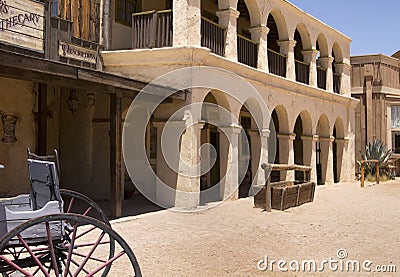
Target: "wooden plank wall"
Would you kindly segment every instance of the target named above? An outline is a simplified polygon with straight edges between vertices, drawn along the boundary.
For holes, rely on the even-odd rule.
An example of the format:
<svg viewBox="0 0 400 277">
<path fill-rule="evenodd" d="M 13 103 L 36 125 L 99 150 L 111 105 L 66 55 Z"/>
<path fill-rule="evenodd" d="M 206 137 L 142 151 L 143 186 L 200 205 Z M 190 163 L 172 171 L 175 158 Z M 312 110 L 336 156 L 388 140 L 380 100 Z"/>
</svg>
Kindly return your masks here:
<svg viewBox="0 0 400 277">
<path fill-rule="evenodd" d="M 99 43 L 100 29 L 100 0 L 61 0 L 59 6 L 59 17 L 63 18 L 63 19 L 72 21 L 74 24 L 74 36 L 82 39 L 94 42 Z"/>
</svg>

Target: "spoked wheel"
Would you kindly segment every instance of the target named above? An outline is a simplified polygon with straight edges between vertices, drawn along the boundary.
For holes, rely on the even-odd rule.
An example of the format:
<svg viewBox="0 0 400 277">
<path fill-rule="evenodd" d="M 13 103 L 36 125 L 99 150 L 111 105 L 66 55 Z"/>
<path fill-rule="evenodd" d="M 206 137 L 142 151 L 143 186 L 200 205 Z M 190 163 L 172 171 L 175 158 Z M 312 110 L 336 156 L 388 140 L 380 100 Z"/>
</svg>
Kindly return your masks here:
<svg viewBox="0 0 400 277">
<path fill-rule="evenodd" d="M 88 197 L 82 194 L 72 190 L 60 189 L 60 193 L 64 203 L 64 213 L 71 213 L 85 215 L 96 219 L 101 221 L 110 226 L 110 223 L 108 218 L 102 209 L 92 200 Z"/>
<path fill-rule="evenodd" d="M 140 268 L 133 252 L 125 241 L 113 230 L 105 224 L 95 219 L 86 216 L 73 214 L 55 214 L 36 218 L 23 223 L 5 235 L 0 241 L 0 272 L 7 276 L 107 276 L 141 276 Z M 114 254 L 110 255 L 110 248 L 115 250 Z"/>
</svg>

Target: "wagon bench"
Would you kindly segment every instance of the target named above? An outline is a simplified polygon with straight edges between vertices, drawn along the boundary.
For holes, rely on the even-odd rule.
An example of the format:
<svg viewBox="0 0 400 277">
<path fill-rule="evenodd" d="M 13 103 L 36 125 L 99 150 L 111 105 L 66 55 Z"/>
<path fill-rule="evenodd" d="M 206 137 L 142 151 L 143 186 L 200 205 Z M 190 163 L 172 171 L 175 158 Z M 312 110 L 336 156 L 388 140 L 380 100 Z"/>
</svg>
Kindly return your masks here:
<svg viewBox="0 0 400 277">
<path fill-rule="evenodd" d="M 269 212 L 273 209 L 284 210 L 293 207 L 301 205 L 308 202 L 312 202 L 314 198 L 315 186 L 315 182 L 310 182 L 311 172 L 312 168 L 310 166 L 278 164 L 263 164 L 262 167 L 265 170 L 266 184 L 258 188 L 259 189 L 258 193 L 254 196 L 254 204 L 256 208 L 262 208 Z M 271 182 L 270 172 L 274 170 L 283 171 L 287 171 L 291 170 L 304 172 L 304 176 L 305 181 L 301 183 L 290 181 Z"/>
</svg>

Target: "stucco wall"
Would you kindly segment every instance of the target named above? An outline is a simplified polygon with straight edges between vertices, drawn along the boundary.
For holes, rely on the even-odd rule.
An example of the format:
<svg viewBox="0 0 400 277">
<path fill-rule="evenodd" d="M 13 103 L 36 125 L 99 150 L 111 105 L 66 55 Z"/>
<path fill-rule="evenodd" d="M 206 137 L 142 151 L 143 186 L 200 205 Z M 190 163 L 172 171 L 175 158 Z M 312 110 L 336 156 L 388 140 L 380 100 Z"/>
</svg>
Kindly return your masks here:
<svg viewBox="0 0 400 277">
<path fill-rule="evenodd" d="M 34 150 L 36 146 L 36 131 L 35 117 L 33 111 L 35 108 L 35 92 L 34 85 L 30 82 L 4 78 L 0 78 L 0 111 L 9 114 L 13 114 L 18 117 L 16 128 L 16 132 L 17 142 L 11 143 L 7 143 L 0 141 L 0 163 L 5 165 L 5 169 L 0 170 L 0 196 L 12 196 L 29 192 L 29 184 L 27 172 L 26 153 L 27 146 Z M 1 136 L 3 136 L 3 124 L 0 122 L 1 130 Z"/>
</svg>

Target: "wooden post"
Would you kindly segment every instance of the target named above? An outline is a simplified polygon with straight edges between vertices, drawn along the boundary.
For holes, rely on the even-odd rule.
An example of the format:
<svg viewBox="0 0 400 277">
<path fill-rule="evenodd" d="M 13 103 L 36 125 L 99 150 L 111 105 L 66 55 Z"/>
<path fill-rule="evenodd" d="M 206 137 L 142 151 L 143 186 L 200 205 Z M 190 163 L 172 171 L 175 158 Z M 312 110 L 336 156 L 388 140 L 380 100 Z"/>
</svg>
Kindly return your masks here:
<svg viewBox="0 0 400 277">
<path fill-rule="evenodd" d="M 267 165 L 265 169 L 266 185 L 266 206 L 265 208 L 267 212 L 271 212 L 271 181 L 270 177 L 271 169 L 272 169 L 271 165 Z"/>
<path fill-rule="evenodd" d="M 378 185 L 380 180 L 379 166 L 379 162 L 376 162 L 376 182 Z"/>
<path fill-rule="evenodd" d="M 48 114 L 47 105 L 47 85 L 45 84 L 40 83 L 39 85 L 38 100 L 38 121 L 37 128 L 38 126 L 37 141 L 37 154 L 45 156 L 47 151 L 47 112 Z"/>
<path fill-rule="evenodd" d="M 110 97 L 110 173 L 111 187 L 110 191 L 111 207 L 111 213 L 112 217 L 120 217 L 122 214 L 122 182 L 121 178 L 122 172 L 122 113 L 121 96 L 116 94 L 111 94 Z"/>
<path fill-rule="evenodd" d="M 364 161 L 362 161 L 361 164 L 361 179 L 360 177 L 361 182 L 361 186 L 363 189 L 364 185 L 364 176 L 365 170 L 364 165 Z"/>
</svg>

